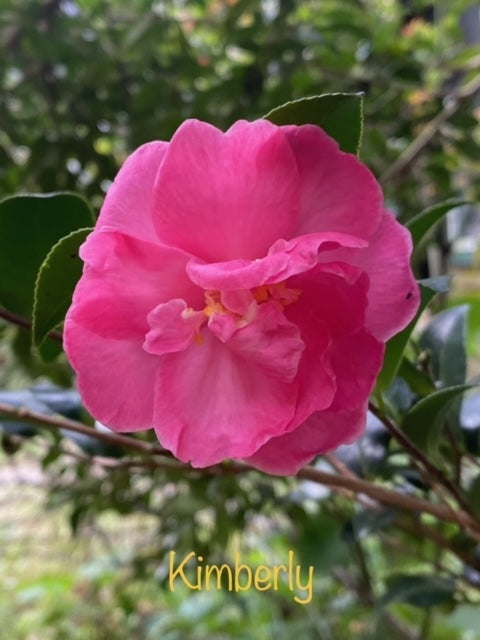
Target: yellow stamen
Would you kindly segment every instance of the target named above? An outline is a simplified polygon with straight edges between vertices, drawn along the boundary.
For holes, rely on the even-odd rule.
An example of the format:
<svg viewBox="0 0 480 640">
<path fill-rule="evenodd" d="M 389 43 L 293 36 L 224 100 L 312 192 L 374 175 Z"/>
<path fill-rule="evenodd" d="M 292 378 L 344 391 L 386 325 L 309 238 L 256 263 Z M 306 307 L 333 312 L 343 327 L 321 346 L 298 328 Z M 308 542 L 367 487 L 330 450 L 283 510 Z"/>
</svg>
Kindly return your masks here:
<svg viewBox="0 0 480 640">
<path fill-rule="evenodd" d="M 213 302 L 205 307 L 203 310 L 204 314 L 209 318 L 215 313 L 223 313 L 227 311 L 226 309 L 221 303 L 217 302 Z"/>
<path fill-rule="evenodd" d="M 266 285 L 262 285 L 257 287 L 252 291 L 254 297 L 257 302 L 262 303 L 260 302 L 265 302 L 269 299 L 269 295 L 268 286 Z"/>
</svg>

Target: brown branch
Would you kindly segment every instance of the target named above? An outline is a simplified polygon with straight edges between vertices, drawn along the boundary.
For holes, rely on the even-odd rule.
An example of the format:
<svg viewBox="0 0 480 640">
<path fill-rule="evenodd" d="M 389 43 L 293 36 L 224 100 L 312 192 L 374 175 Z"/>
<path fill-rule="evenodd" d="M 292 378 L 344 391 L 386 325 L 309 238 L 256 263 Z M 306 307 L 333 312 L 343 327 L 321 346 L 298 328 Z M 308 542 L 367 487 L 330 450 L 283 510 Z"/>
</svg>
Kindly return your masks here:
<svg viewBox="0 0 480 640">
<path fill-rule="evenodd" d="M 331 487 L 340 487 L 349 489 L 357 494 L 364 494 L 384 504 L 416 513 L 428 513 L 442 520 L 458 524 L 469 529 L 476 539 L 480 541 L 479 524 L 473 517 L 463 511 L 454 509 L 446 505 L 439 505 L 411 495 L 399 493 L 391 489 L 360 479 L 354 479 L 325 472 L 312 467 L 305 467 L 298 472 L 297 477 L 310 480 Z"/>
<path fill-rule="evenodd" d="M 346 477 L 354 478 L 358 478 L 357 474 L 356 474 L 344 463 L 333 453 L 328 453 L 323 456 L 336 471 L 342 475 Z"/>
<path fill-rule="evenodd" d="M 380 178 L 381 183 L 387 182 L 403 172 L 410 167 L 435 136 L 443 124 L 449 120 L 459 109 L 463 101 L 471 97 L 480 90 L 480 78 L 478 78 L 461 89 L 449 95 L 444 98 L 444 107 L 431 121 L 427 123 L 419 134 L 394 162 L 391 166 L 387 168 Z"/>
<path fill-rule="evenodd" d="M 391 434 L 404 448 L 408 452 L 423 465 L 426 471 L 450 492 L 450 493 L 466 511 L 470 510 L 469 506 L 461 492 L 444 474 L 438 467 L 431 462 L 428 458 L 413 442 L 410 438 L 395 425 L 386 416 L 382 414 L 376 406 L 369 402 L 369 409 L 384 425 Z"/>
<path fill-rule="evenodd" d="M 96 430 L 81 423 L 62 416 L 48 415 L 29 410 L 25 408 L 12 406 L 5 403 L 0 403 L 0 415 L 6 415 L 14 418 L 43 426 L 59 429 L 63 429 L 91 437 L 103 442 L 131 450 L 144 455 L 152 456 L 159 455 L 172 457 L 171 452 L 159 446 L 150 444 L 129 436 Z"/>
<path fill-rule="evenodd" d="M 395 522 L 400 528 L 417 537 L 420 535 L 431 540 L 439 547 L 451 553 L 463 562 L 480 571 L 480 560 L 462 550 L 455 547 L 452 542 L 434 529 L 416 519 L 414 524 L 407 516 L 397 516 Z M 333 454 L 326 454 L 324 457 L 340 474 L 354 479 L 359 477 Z M 363 496 L 359 493 L 358 499 L 365 507 L 371 510 L 378 510 L 383 507 L 379 502 Z M 425 475 L 425 471 L 419 467 L 420 472 Z"/>
<path fill-rule="evenodd" d="M 0 318 L 1 318 L 24 329 L 31 330 L 32 328 L 32 322 L 24 317 L 16 314 L 7 310 L 3 308 L 0 308 Z M 62 333 L 58 331 L 52 330 L 46 336 L 62 343 L 63 341 L 63 337 Z"/>
<path fill-rule="evenodd" d="M 299 471 L 296 477 L 313 481 L 332 488 L 340 488 L 349 490 L 356 494 L 363 494 L 381 503 L 416 513 L 428 513 L 444 521 L 455 523 L 470 530 L 475 539 L 480 540 L 480 523 L 469 514 L 461 510 L 455 510 L 447 505 L 439 505 L 414 496 L 400 493 L 390 489 L 359 478 L 328 473 L 307 465 Z M 165 456 L 172 457 L 171 452 L 159 446 L 144 442 L 135 438 L 119 434 L 98 431 L 65 417 L 46 415 L 0 402 L 0 414 L 41 425 L 59 429 L 63 429 L 89 436 L 105 442 L 131 450 L 146 456 Z M 232 461 L 205 469 L 205 473 L 241 473 L 256 470 L 242 461 Z M 198 471 L 184 464 L 185 471 Z"/>
<path fill-rule="evenodd" d="M 395 523 L 405 531 L 417 538 L 420 536 L 428 539 L 435 543 L 437 547 L 445 550 L 454 555 L 464 563 L 470 566 L 480 572 L 480 561 L 470 554 L 453 546 L 451 541 L 433 528 L 417 520 L 414 523 L 404 516 L 396 518 Z"/>
</svg>

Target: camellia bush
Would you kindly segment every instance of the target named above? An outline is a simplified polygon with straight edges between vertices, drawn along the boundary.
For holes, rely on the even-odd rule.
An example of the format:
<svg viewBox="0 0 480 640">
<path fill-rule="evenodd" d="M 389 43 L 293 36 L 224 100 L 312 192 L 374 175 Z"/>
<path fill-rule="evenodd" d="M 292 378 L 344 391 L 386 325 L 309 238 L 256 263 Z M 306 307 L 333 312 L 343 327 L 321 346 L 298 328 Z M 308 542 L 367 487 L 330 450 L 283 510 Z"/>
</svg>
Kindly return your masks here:
<svg viewBox="0 0 480 640">
<path fill-rule="evenodd" d="M 478 584 L 477 436 L 462 423 L 459 400 L 466 391 L 465 308 L 455 308 L 436 315 L 420 334 L 414 334 L 417 318 L 437 293 L 448 289 L 448 277 L 415 282 L 409 264 L 413 238 L 416 246 L 450 208 L 443 204 L 414 216 L 405 229 L 385 210 L 379 185 L 354 153 L 360 148 L 362 97 L 354 94 L 329 94 L 285 104 L 254 123 L 238 122 L 226 134 L 201 121 L 187 121 L 169 142 L 151 142 L 129 157 L 110 190 L 93 232 L 93 215 L 86 201 L 71 193 L 11 196 L 0 203 L 3 319 L 30 330 L 32 341 L 42 358 L 65 367 L 61 341 L 78 376 L 80 398 L 48 387 L 7 393 L 0 405 L 3 428 L 9 439 L 48 438 L 45 426 L 54 430 L 47 461 L 61 475 L 78 464 L 90 486 L 78 495 L 75 480 L 60 490 L 74 492 L 72 520 L 76 528 L 87 514 L 106 508 L 139 508 L 135 486 L 141 476 L 148 478 L 149 490 L 140 497 L 144 504 L 175 477 L 174 496 L 182 502 L 181 486 L 203 503 L 193 510 L 211 509 L 215 534 L 205 541 L 193 518 L 177 512 L 174 541 L 168 543 L 165 530 L 159 540 L 158 562 L 192 548 L 196 557 L 227 561 L 231 536 L 245 525 L 248 512 L 264 510 L 263 500 L 254 504 L 260 487 L 269 487 L 271 508 L 292 521 L 301 533 L 310 528 L 309 566 L 315 567 L 316 528 L 319 548 L 326 533 L 351 530 L 352 544 L 362 555 L 363 538 L 378 532 L 400 544 L 411 536 L 437 556 L 435 565 L 379 568 L 380 587 L 360 594 L 380 608 L 378 616 L 394 627 L 401 624 L 389 610 L 398 602 L 428 611 L 472 601 Z M 311 514 L 307 505 L 312 500 L 301 479 L 332 488 L 326 522 L 323 507 Z M 297 476 L 297 487 L 254 472 L 254 468 L 276 475 Z M 93 487 L 105 479 L 93 470 L 104 463 L 110 486 L 108 494 Z M 83 454 L 76 463 L 64 459 L 72 439 Z M 115 475 L 121 469 L 129 498 L 117 496 Z M 153 427 L 157 436 L 117 435 L 104 426 L 119 432 L 142 432 Z M 316 608 L 313 582 L 308 597 L 296 599 Z M 159 507 L 160 528 L 173 528 Z M 187 588 L 202 591 L 201 583 L 186 579 Z M 320 454 L 326 454 L 322 464 L 305 466 Z M 82 404 L 100 424 L 93 426 Z M 39 233 L 24 235 L 25 226 Z"/>
<path fill-rule="evenodd" d="M 64 612 L 52 605 L 36 623 L 46 638 L 269 638 L 400 638 L 476 640 L 480 624 L 480 397 L 467 357 L 467 306 L 438 307 L 451 285 L 450 276 L 419 274 L 426 245 L 450 211 L 465 202 L 447 180 L 433 178 L 460 137 L 434 140 L 439 158 L 420 154 L 433 140 L 428 132 L 463 114 L 460 105 L 475 94 L 477 76 L 450 93 L 441 118 L 409 145 L 412 112 L 403 122 L 403 148 L 383 175 L 384 190 L 375 175 L 374 148 L 393 153 L 381 140 L 382 116 L 376 117 L 367 91 L 377 95 L 378 86 L 346 87 L 344 92 L 314 93 L 274 106 L 271 97 L 285 92 L 272 83 L 269 107 L 251 118 L 252 102 L 261 107 L 264 93 L 225 107 L 221 123 L 207 117 L 210 106 L 189 114 L 189 105 L 212 85 L 189 88 L 183 123 L 170 111 L 171 136 L 151 141 L 125 124 L 130 139 L 143 138 L 132 154 L 123 154 L 120 122 L 115 137 L 95 140 L 96 165 L 83 189 L 71 156 L 56 178 L 42 173 L 59 149 L 21 184 L 53 188 L 10 193 L 0 201 L 0 310 L 4 356 L 23 382 L 0 390 L 0 421 L 4 455 L 18 458 L 26 450 L 38 458 L 49 481 L 49 506 L 66 507 L 73 536 L 78 536 L 105 514 L 117 513 L 117 530 L 128 517 L 153 517 L 155 534 L 88 583 L 70 584 L 73 596 L 62 593 Z M 290 29 L 313 7 L 267 9 L 262 16 Z M 4 184 L 14 185 L 38 161 L 33 140 L 29 158 L 2 173 Z M 418 37 L 427 51 L 431 28 L 417 17 L 405 39 Z M 53 29 L 54 2 L 41 10 L 46 30 Z M 202 12 L 200 2 L 184 35 L 187 40 Z M 148 21 L 129 37 L 135 42 L 148 35 Z M 12 30 L 7 51 L 15 50 L 22 33 Z M 111 172 L 116 152 L 125 156 L 115 178 Z M 63 4 L 63 21 L 78 6 Z M 470 197 L 478 187 L 459 180 Z M 438 77 L 430 77 L 432 96 L 438 88 Z M 430 102 L 416 118 L 429 118 Z M 107 192 L 97 217 L 100 190 Z M 422 171 L 405 174 L 417 161 Z M 358 29 L 372 29 L 366 16 Z M 230 58 L 234 75 L 238 52 Z M 417 96 L 410 109 L 425 102 Z"/>
</svg>

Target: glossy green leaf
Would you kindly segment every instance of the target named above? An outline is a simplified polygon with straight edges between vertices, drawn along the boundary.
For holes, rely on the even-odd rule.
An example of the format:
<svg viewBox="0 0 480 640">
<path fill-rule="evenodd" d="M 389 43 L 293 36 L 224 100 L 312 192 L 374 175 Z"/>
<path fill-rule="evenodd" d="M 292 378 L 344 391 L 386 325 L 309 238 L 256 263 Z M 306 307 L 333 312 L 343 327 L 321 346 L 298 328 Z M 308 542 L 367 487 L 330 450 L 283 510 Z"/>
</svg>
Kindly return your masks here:
<svg viewBox="0 0 480 640">
<path fill-rule="evenodd" d="M 404 357 L 401 362 L 400 366 L 398 370 L 398 375 L 406 381 L 414 393 L 422 397 L 434 392 L 435 391 L 435 387 L 430 377 L 416 367 L 411 361 Z"/>
<path fill-rule="evenodd" d="M 467 317 L 469 310 L 469 305 L 463 305 L 450 308 L 435 315 L 420 337 L 419 343 L 422 348 L 427 350 L 430 355 L 430 367 L 433 379 L 440 383 L 442 387 L 450 387 L 463 384 L 466 380 L 467 368 Z M 460 428 L 460 419 L 461 399 L 457 398 L 450 406 L 448 419 L 451 426 L 457 433 Z"/>
<path fill-rule="evenodd" d="M 392 383 L 400 366 L 406 346 L 420 315 L 439 291 L 448 291 L 450 280 L 449 276 L 439 276 L 441 277 L 427 279 L 419 281 L 421 294 L 421 302 L 416 315 L 406 328 L 395 336 L 387 343 L 382 370 L 378 378 L 376 390 L 383 393 Z"/>
<path fill-rule="evenodd" d="M 385 607 L 394 603 L 404 603 L 421 608 L 429 608 L 433 606 L 451 602 L 455 593 L 455 582 L 452 578 L 447 578 L 433 574 L 398 574 L 390 578 L 387 582 L 387 590 L 379 602 L 380 606 Z"/>
<path fill-rule="evenodd" d="M 360 148 L 363 125 L 363 93 L 335 93 L 321 95 L 288 102 L 270 111 L 265 118 L 278 125 L 296 125 L 311 124 L 318 125 L 337 141 L 341 149 L 346 152 L 358 154 Z"/>
<path fill-rule="evenodd" d="M 417 215 L 407 222 L 406 225 L 409 229 L 412 235 L 413 242 L 415 247 L 418 247 L 427 234 L 434 226 L 438 222 L 452 209 L 468 203 L 464 200 L 460 199 L 451 199 L 428 208 Z"/>
<path fill-rule="evenodd" d="M 476 392 L 468 395 L 463 401 L 460 414 L 460 426 L 462 430 L 464 440 L 467 450 L 475 455 L 480 456 L 480 393 Z"/>
<path fill-rule="evenodd" d="M 438 449 L 439 439 L 446 422 L 452 402 L 460 396 L 467 390 L 473 387 L 470 385 L 459 385 L 452 387 L 442 389 L 424 398 L 414 405 L 404 417 L 402 424 L 402 429 L 419 448 L 432 458 L 435 458 L 438 454 Z"/>
<path fill-rule="evenodd" d="M 471 483 L 468 489 L 467 496 L 467 500 L 471 508 L 473 513 L 478 517 L 480 517 L 480 474 L 477 474 Z"/>
<path fill-rule="evenodd" d="M 33 306 L 34 290 L 37 273 L 48 252 L 58 240 L 76 229 L 91 226 L 94 222 L 93 212 L 83 198 L 71 193 L 54 193 L 46 195 L 21 195 L 9 197 L 0 202 L 0 305 L 13 312 L 30 318 Z"/>
<path fill-rule="evenodd" d="M 449 66 L 453 69 L 477 68 L 480 63 L 480 44 L 475 44 L 466 47 L 458 54 L 452 58 L 449 62 Z"/>
<path fill-rule="evenodd" d="M 79 248 L 91 231 L 91 228 L 76 230 L 63 238 L 50 250 L 39 271 L 35 289 L 35 297 L 33 313 L 33 342 L 37 347 L 41 346 L 49 332 L 54 329 L 62 322 L 71 303 L 73 291 L 82 273 L 83 263 L 79 257 L 78 252 Z M 41 352 L 44 358 L 48 359 L 48 354 L 44 348 Z"/>
<path fill-rule="evenodd" d="M 419 338 L 419 345 L 430 352 L 432 372 L 435 380 L 439 381 L 444 387 L 463 384 L 465 381 L 467 369 L 467 356 L 466 349 L 468 305 L 462 305 L 447 309 L 435 315 Z"/>
</svg>

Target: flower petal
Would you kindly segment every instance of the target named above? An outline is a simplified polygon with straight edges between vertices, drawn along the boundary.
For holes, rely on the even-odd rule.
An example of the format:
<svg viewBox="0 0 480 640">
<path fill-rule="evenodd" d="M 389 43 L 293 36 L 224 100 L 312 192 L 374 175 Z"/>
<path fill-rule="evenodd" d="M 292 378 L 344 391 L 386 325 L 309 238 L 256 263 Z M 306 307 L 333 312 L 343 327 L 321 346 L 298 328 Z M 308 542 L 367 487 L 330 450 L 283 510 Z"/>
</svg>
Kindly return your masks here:
<svg viewBox="0 0 480 640">
<path fill-rule="evenodd" d="M 230 290 L 249 289 L 258 286 L 280 282 L 293 275 L 307 271 L 313 268 L 318 262 L 320 253 L 328 253 L 342 247 L 362 247 L 367 246 L 366 242 L 349 234 L 323 232 L 305 235 L 288 241 L 281 239 L 276 241 L 270 248 L 266 257 L 253 260 L 247 260 L 239 259 L 216 263 L 208 263 L 194 258 L 187 264 L 187 271 L 193 282 L 206 289 Z"/>
<path fill-rule="evenodd" d="M 282 127 L 296 158 L 300 179 L 301 208 L 297 234 L 324 231 L 337 231 L 368 238 L 376 229 L 381 221 L 383 206 L 383 196 L 379 184 L 369 169 L 359 161 L 356 156 L 340 151 L 337 143 L 318 127 L 311 125 Z"/>
<path fill-rule="evenodd" d="M 231 327 L 232 323 L 238 322 L 228 314 L 214 314 L 209 321 L 209 329 L 220 339 L 225 342 L 227 347 L 250 364 L 254 363 L 266 374 L 287 382 L 292 382 L 297 372 L 300 358 L 305 346 L 300 336 L 300 332 L 297 326 L 287 320 L 279 304 L 271 302 L 259 306 L 257 315 L 251 323 L 243 327 Z"/>
<path fill-rule="evenodd" d="M 397 222 L 392 213 L 386 211 L 377 232 L 370 238 L 368 247 L 364 249 L 341 249 L 334 251 L 331 255 L 338 259 L 359 267 L 367 272 L 370 280 L 369 303 L 366 313 L 365 326 L 370 333 L 380 340 L 386 341 L 405 327 L 415 315 L 420 302 L 420 293 L 409 263 L 412 247 L 411 235 L 407 229 Z"/>
<path fill-rule="evenodd" d="M 64 332 L 64 344 L 67 355 L 78 376 L 78 385 L 86 406 L 99 421 L 117 430 L 133 430 L 153 427 L 154 387 L 158 358 L 147 353 L 142 347 L 146 334 L 150 329 L 146 316 L 161 301 L 167 300 L 179 291 L 194 303 L 203 300 L 203 292 L 190 282 L 185 273 L 185 265 L 190 256 L 179 250 L 147 243 L 115 231 L 94 231 L 80 250 L 86 262 L 84 273 L 75 290 L 72 305 L 67 313 Z"/>
<path fill-rule="evenodd" d="M 181 248 L 207 261 L 218 261 L 263 256 L 276 238 L 290 235 L 297 224 L 298 212 L 298 179 L 295 160 L 281 130 L 264 119 L 252 123 L 240 122 L 224 133 L 209 124 L 189 119 L 178 130 L 171 141 L 155 185 L 155 225 L 159 236 L 164 242 Z"/>
<path fill-rule="evenodd" d="M 100 335 L 113 338 L 120 332 L 123 337 L 125 331 L 131 330 L 142 340 L 150 328 L 147 321 L 147 314 L 159 304 L 180 296 L 191 306 L 203 306 L 203 291 L 193 284 L 186 274 L 185 265 L 191 256 L 177 249 L 142 241 L 115 231 L 102 230 L 93 232 L 81 248 L 80 255 L 85 262 L 84 273 L 76 288 L 70 313 L 74 313 L 76 321 Z"/>
<path fill-rule="evenodd" d="M 367 302 L 368 278 L 357 268 L 341 263 L 319 265 L 311 271 L 294 277 L 289 281 L 289 285 L 299 289 L 302 293 L 297 301 L 285 308 L 286 318 L 299 327 L 305 347 L 300 363 L 297 377 L 299 392 L 295 417 L 288 429 L 290 431 L 306 420 L 313 412 L 329 408 L 340 383 L 332 366 L 332 349 L 339 337 L 349 334 L 362 328 Z"/>
<path fill-rule="evenodd" d="M 110 339 L 86 328 L 83 323 L 76 322 L 74 313 L 70 313 L 65 322 L 64 337 L 65 350 L 72 365 L 77 372 L 77 382 L 79 390 L 86 407 L 93 416 L 105 425 L 117 431 L 134 431 L 147 429 L 153 427 L 154 401 L 154 384 L 159 359 L 147 353 L 142 349 L 140 340 L 136 336 L 114 337 Z"/>
<path fill-rule="evenodd" d="M 107 194 L 97 223 L 97 229 L 104 226 L 115 229 L 134 237 L 148 241 L 154 240 L 157 235 L 153 223 L 153 187 L 158 172 L 168 148 L 168 142 L 157 141 L 144 144 L 129 156 L 121 168 Z"/>
<path fill-rule="evenodd" d="M 331 354 L 331 365 L 335 375 L 337 388 L 334 400 L 329 410 L 350 410 L 360 405 L 368 398 L 374 387 L 383 362 L 384 345 L 364 330 L 360 330 L 337 338 L 332 345 Z"/>
<path fill-rule="evenodd" d="M 317 455 L 328 452 L 336 448 L 341 444 L 350 443 L 359 438 L 365 427 L 366 421 L 367 407 L 366 403 L 358 408 L 345 411 L 333 411 L 327 410 L 314 413 L 301 425 L 293 431 L 270 440 L 251 456 L 245 458 L 245 461 L 256 468 L 271 474 L 284 475 L 295 475 L 304 465 L 309 463 Z"/>
<path fill-rule="evenodd" d="M 149 353 L 160 355 L 184 350 L 193 342 L 195 334 L 206 320 L 203 312 L 187 308 L 185 301 L 180 299 L 173 299 L 166 303 L 160 304 L 148 314 L 148 321 L 151 328 L 146 336 L 143 348 Z"/>
<path fill-rule="evenodd" d="M 201 345 L 193 344 L 184 351 L 163 356 L 156 380 L 155 428 L 162 445 L 171 450 L 176 457 L 197 467 L 209 466 L 231 457 L 243 457 L 252 453 L 271 437 L 284 432 L 294 412 L 298 386 L 294 383 L 289 384 L 265 374 L 260 367 L 241 358 L 215 337 L 211 332 L 203 330 L 204 341 Z"/>
</svg>

